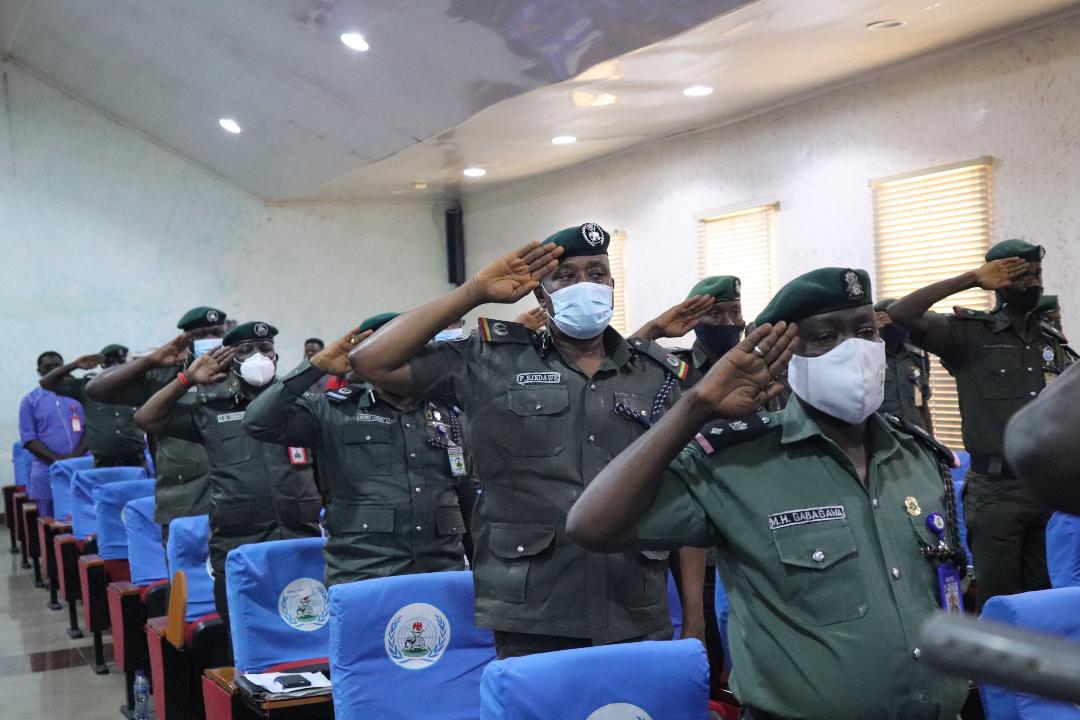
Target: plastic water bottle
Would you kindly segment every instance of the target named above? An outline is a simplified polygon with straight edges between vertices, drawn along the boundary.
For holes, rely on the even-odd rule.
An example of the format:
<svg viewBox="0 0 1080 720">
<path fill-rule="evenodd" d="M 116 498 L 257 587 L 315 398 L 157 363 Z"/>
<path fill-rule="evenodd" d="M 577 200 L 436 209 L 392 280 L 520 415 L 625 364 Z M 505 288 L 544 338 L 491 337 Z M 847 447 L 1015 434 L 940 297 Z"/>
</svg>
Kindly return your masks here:
<svg viewBox="0 0 1080 720">
<path fill-rule="evenodd" d="M 143 671 L 139 670 L 136 674 L 133 686 L 134 707 L 131 716 L 131 720 L 150 720 L 150 693 L 148 681 Z"/>
</svg>

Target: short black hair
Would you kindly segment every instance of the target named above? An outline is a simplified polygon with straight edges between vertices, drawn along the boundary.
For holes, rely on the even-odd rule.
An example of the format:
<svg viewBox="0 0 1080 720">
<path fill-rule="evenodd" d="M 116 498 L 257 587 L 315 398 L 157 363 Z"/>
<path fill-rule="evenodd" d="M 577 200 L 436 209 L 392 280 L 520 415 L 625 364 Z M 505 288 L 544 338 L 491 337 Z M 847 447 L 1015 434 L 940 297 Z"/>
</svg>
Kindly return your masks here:
<svg viewBox="0 0 1080 720">
<path fill-rule="evenodd" d="M 314 343 L 319 345 L 325 348 L 325 344 L 324 341 L 318 338 L 310 338 L 304 341 L 304 345 Z"/>
<path fill-rule="evenodd" d="M 38 356 L 36 365 L 39 366 L 44 358 L 51 356 L 55 356 L 61 360 L 62 363 L 63 357 L 59 352 L 55 351 L 45 351 Z"/>
</svg>

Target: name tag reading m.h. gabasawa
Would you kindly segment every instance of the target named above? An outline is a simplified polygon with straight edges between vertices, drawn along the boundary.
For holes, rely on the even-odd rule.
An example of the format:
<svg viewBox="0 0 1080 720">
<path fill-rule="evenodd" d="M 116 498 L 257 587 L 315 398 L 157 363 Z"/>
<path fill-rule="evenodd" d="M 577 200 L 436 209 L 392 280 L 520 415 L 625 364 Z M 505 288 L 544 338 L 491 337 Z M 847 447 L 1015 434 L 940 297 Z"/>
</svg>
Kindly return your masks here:
<svg viewBox="0 0 1080 720">
<path fill-rule="evenodd" d="M 841 520 L 846 519 L 846 514 L 843 506 L 824 506 L 819 507 L 791 510 L 774 514 L 769 516 L 770 530 L 776 530 L 785 527 L 819 522 Z"/>
</svg>

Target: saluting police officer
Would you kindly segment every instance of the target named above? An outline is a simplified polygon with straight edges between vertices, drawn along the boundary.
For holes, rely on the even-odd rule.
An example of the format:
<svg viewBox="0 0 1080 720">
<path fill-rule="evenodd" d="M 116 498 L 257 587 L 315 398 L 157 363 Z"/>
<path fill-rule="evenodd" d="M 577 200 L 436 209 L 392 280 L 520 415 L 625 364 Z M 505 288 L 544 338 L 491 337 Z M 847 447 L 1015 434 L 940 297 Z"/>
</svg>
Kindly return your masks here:
<svg viewBox="0 0 1080 720">
<path fill-rule="evenodd" d="M 884 399 L 880 411 L 899 416 L 933 434 L 933 427 L 929 404 L 931 395 L 929 354 L 909 342 L 910 336 L 907 330 L 893 323 L 886 311 L 889 306 L 895 302 L 895 298 L 885 298 L 873 304 L 880 334 L 885 344 L 887 362 L 884 389 Z"/>
<path fill-rule="evenodd" d="M 965 567 L 948 469 L 952 454 L 915 425 L 879 414 L 885 356 L 870 302 L 870 276 L 862 270 L 832 267 L 815 270 L 786 284 L 756 319 L 757 328 L 729 353 L 648 432 L 602 471 L 571 510 L 566 528 L 571 538 L 594 550 L 661 549 L 687 544 L 716 547 L 719 569 L 730 598 L 729 640 L 733 660 L 732 687 L 749 719 L 854 720 L 954 720 L 964 701 L 968 683 L 938 673 L 922 663 L 915 641 L 923 624 L 940 605 L 959 611 L 961 574 Z M 781 387 L 774 381 L 789 361 L 788 377 L 793 393 L 783 412 L 767 414 L 757 410 Z"/>
<path fill-rule="evenodd" d="M 256 439 L 286 445 L 313 447 L 318 458 L 320 475 L 329 492 L 326 525 L 329 536 L 325 551 L 327 585 L 393 575 L 464 569 L 463 537 L 479 485 L 467 466 L 466 444 L 460 412 L 450 404 L 404 397 L 377 387 L 356 383 L 318 395 L 304 391 L 325 374 L 346 375 L 348 353 L 397 314 L 386 313 L 366 319 L 356 330 L 317 353 L 267 389 L 248 408 L 242 427 Z"/>
<path fill-rule="evenodd" d="M 1003 454 L 1004 431 L 1010 416 L 1033 398 L 1071 362 L 1061 335 L 1033 315 L 1042 291 L 1042 247 L 1018 240 L 1007 240 L 994 245 L 986 255 L 986 264 L 978 269 L 922 288 L 892 304 L 886 311 L 897 325 L 907 328 L 916 344 L 941 358 L 943 366 L 956 378 L 964 444 L 972 459 L 964 490 L 964 505 L 969 544 L 977 574 L 977 596 L 979 607 L 990 597 L 1050 587 L 1046 562 L 1045 527 L 1050 515 L 1014 475 Z M 993 312 L 985 313 L 958 308 L 952 317 L 928 312 L 933 305 L 951 295 L 975 287 L 996 291 L 999 303 Z"/>
<path fill-rule="evenodd" d="M 689 372 L 685 364 L 645 339 L 625 339 L 609 326 L 613 308 L 613 284 L 607 253 L 610 235 L 595 223 L 561 229 L 541 245 L 535 242 L 492 262 L 457 290 L 386 325 L 351 354 L 352 369 L 374 384 L 406 396 L 444 399 L 464 409 L 474 434 L 473 453 L 483 490 L 473 517 L 477 625 L 495 629 L 496 651 L 504 657 L 645 638 L 671 637 L 666 598 L 667 560 L 661 555 L 632 552 L 609 556 L 587 553 L 566 537 L 564 524 L 569 507 L 601 468 L 652 424 L 678 395 L 677 379 Z M 427 344 L 449 322 L 488 302 L 512 303 L 532 292 L 551 318 L 547 333 L 537 334 L 514 322 L 480 320 L 480 335 L 457 342 Z"/>
<path fill-rule="evenodd" d="M 210 463 L 210 558 L 214 576 L 215 607 L 228 628 L 228 610 L 225 588 L 225 563 L 228 552 L 240 545 L 291 538 L 319 536 L 322 504 L 314 476 L 311 453 L 307 447 L 283 447 L 253 439 L 241 426 L 248 405 L 275 379 L 277 356 L 274 345 L 277 329 L 265 322 L 247 322 L 226 333 L 221 347 L 199 357 L 137 411 L 135 420 L 144 430 L 166 437 L 176 437 L 204 445 Z M 192 402 L 178 402 L 189 395 Z"/>
<path fill-rule="evenodd" d="M 91 399 L 104 403 L 139 407 L 167 385 L 200 354 L 220 345 L 225 331 L 226 313 L 214 307 L 200 306 L 190 310 L 182 316 L 177 326 L 183 333 L 147 355 L 108 369 L 97 376 L 86 386 L 86 393 Z M 208 462 L 203 445 L 176 438 L 151 436 L 156 474 L 154 521 L 162 525 L 163 544 L 167 539 L 169 523 L 177 517 L 203 515 L 209 513 Z M 192 399 L 185 396 L 180 402 L 187 403 Z"/>
<path fill-rule="evenodd" d="M 132 420 L 136 407 L 101 403 L 88 396 L 86 389 L 94 376 L 88 375 L 78 378 L 70 376 L 75 369 L 90 370 L 100 366 L 107 369 L 124 364 L 127 360 L 128 348 L 118 344 L 109 344 L 97 354 L 82 356 L 74 361 L 53 370 L 41 378 L 40 385 L 45 389 L 78 401 L 83 407 L 86 417 L 86 434 L 95 467 L 140 466 L 145 465 L 145 436 Z"/>
</svg>

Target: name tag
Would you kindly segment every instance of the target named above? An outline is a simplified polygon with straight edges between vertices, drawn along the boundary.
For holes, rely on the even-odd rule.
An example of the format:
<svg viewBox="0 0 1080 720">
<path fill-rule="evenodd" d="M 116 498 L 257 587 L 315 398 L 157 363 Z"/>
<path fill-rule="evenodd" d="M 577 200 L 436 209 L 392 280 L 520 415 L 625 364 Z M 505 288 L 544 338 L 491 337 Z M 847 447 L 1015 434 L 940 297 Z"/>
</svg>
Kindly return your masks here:
<svg viewBox="0 0 1080 720">
<path fill-rule="evenodd" d="M 392 419 L 381 416 L 369 414 L 357 414 L 355 419 L 359 422 L 378 423 L 387 425 L 392 424 Z"/>
<path fill-rule="evenodd" d="M 518 385 L 537 384 L 559 384 L 561 381 L 561 373 L 557 372 L 539 372 L 535 373 L 521 373 L 516 376 L 516 381 Z"/>
<path fill-rule="evenodd" d="M 245 411 L 225 414 L 219 414 L 217 417 L 217 423 L 223 423 L 236 421 L 244 419 Z"/>
<path fill-rule="evenodd" d="M 769 520 L 770 530 L 774 531 L 784 527 L 827 521 L 841 520 L 846 519 L 846 513 L 843 506 L 824 506 L 818 507 L 792 510 L 770 515 Z"/>
</svg>

